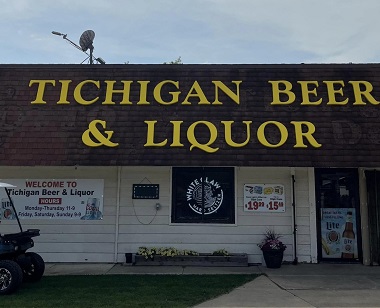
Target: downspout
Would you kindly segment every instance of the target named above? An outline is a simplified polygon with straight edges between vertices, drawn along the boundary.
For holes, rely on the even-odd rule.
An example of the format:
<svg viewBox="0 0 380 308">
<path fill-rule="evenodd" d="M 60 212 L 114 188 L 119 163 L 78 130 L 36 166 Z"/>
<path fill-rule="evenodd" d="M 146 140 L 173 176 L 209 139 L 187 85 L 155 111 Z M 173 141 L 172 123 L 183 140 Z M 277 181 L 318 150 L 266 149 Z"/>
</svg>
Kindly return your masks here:
<svg viewBox="0 0 380 308">
<path fill-rule="evenodd" d="M 291 180 L 292 200 L 292 206 L 293 234 L 293 251 L 294 259 L 292 263 L 293 265 L 297 265 L 298 263 L 297 250 L 297 233 L 296 214 L 296 207 L 295 188 L 295 170 L 292 166 L 291 171 Z"/>
<path fill-rule="evenodd" d="M 119 223 L 120 203 L 121 183 L 121 168 L 119 165 L 117 168 L 117 189 L 116 210 L 115 229 L 115 239 L 114 248 L 115 246 L 114 253 L 114 263 L 117 263 L 118 249 L 119 228 Z"/>
</svg>

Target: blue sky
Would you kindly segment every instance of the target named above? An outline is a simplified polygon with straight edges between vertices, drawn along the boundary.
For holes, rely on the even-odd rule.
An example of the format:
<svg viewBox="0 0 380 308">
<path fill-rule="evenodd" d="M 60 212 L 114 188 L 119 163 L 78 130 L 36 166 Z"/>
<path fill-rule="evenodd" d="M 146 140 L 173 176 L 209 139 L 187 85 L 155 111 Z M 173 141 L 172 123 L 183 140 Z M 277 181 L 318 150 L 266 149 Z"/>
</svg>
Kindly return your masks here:
<svg viewBox="0 0 380 308">
<path fill-rule="evenodd" d="M 321 0 L 315 1 L 305 0 L 104 0 L 0 0 L 0 64 L 29 63 L 52 64 L 80 63 L 88 57 L 64 40 L 50 32 L 56 31 L 66 34 L 68 38 L 77 44 L 82 33 L 90 29 L 96 33 L 94 41 L 94 56 L 103 58 L 107 63 L 116 64 L 128 62 L 132 64 L 157 64 L 174 60 L 180 56 L 184 64 L 245 63 L 253 64 L 280 63 L 377 63 L 380 58 L 379 29 L 380 0 Z"/>
</svg>

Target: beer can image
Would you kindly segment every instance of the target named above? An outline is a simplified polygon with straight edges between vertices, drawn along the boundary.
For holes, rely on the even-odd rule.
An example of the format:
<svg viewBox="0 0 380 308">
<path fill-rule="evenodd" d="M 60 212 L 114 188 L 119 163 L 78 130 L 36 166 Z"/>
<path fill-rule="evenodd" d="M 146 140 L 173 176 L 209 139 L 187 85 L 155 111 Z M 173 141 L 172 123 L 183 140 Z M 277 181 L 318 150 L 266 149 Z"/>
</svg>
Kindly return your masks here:
<svg viewBox="0 0 380 308">
<path fill-rule="evenodd" d="M 274 189 L 274 193 L 280 195 L 284 194 L 283 193 L 283 187 L 281 186 L 275 186 Z"/>
<path fill-rule="evenodd" d="M 265 188 L 264 189 L 264 195 L 269 195 L 273 193 L 274 189 L 273 187 L 267 187 Z"/>
<path fill-rule="evenodd" d="M 97 220 L 102 218 L 102 214 L 99 209 L 100 207 L 100 200 L 97 198 L 88 198 L 87 201 L 86 206 L 86 210 L 85 215 L 81 217 L 81 220 Z"/>
<path fill-rule="evenodd" d="M 254 190 L 253 190 L 255 194 L 262 194 L 263 188 L 262 186 L 254 186 Z"/>
<path fill-rule="evenodd" d="M 92 214 L 97 212 L 98 210 L 99 212 L 99 200 L 96 198 L 88 198 L 86 208 L 86 214 Z"/>
<path fill-rule="evenodd" d="M 10 202 L 8 198 L 2 198 L 1 201 L 1 208 L 4 209 L 11 208 Z"/>
<path fill-rule="evenodd" d="M 14 217 L 13 213 L 11 209 L 5 209 L 3 213 L 4 217 L 4 219 L 8 219 L 9 220 L 14 219 Z"/>
<path fill-rule="evenodd" d="M 1 201 L 1 206 L 2 218 L 5 219 L 10 220 L 15 219 L 15 215 L 10 203 L 9 199 L 7 198 L 2 198 Z"/>
</svg>

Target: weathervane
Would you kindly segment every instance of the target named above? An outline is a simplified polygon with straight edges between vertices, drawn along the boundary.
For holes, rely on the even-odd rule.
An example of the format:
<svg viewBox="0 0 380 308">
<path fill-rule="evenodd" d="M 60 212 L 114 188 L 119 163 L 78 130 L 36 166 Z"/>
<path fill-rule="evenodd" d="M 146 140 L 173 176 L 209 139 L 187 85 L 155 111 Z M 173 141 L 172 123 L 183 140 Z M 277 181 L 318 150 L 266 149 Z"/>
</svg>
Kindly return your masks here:
<svg viewBox="0 0 380 308">
<path fill-rule="evenodd" d="M 100 57 L 96 58 L 93 56 L 94 45 L 93 47 L 93 41 L 95 37 L 95 32 L 91 30 L 85 30 L 87 31 L 83 32 L 80 38 L 79 42 L 80 46 L 79 46 L 69 39 L 67 38 L 67 34 L 63 34 L 59 32 L 55 31 L 52 31 L 52 34 L 56 35 L 61 36 L 73 46 L 78 49 L 85 53 L 88 57 L 84 60 L 81 63 L 81 64 L 85 62 L 88 58 L 90 64 L 94 64 L 94 60 L 95 61 L 100 64 L 105 64 L 105 61 L 101 58 Z M 90 54 L 87 53 L 87 50 L 89 50 Z"/>
</svg>

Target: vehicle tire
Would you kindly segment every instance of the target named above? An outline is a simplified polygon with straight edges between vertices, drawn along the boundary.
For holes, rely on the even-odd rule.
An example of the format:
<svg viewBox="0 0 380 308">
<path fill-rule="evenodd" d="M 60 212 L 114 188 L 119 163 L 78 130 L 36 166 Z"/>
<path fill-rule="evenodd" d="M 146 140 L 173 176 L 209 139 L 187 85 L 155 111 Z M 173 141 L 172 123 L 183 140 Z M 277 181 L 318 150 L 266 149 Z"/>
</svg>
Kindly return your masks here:
<svg viewBox="0 0 380 308">
<path fill-rule="evenodd" d="M 16 262 L 9 260 L 1 260 L 0 263 L 0 295 L 3 295 L 10 294 L 16 291 L 20 286 L 22 282 L 23 278 L 23 274 L 21 268 Z"/>
<path fill-rule="evenodd" d="M 23 274 L 23 280 L 26 282 L 34 282 L 39 281 L 42 277 L 44 273 L 45 267 L 45 263 L 43 259 L 39 254 L 32 252 L 27 252 L 26 254 L 25 252 L 25 257 L 29 259 L 31 263 L 27 262 L 31 265 L 22 268 Z"/>
</svg>

